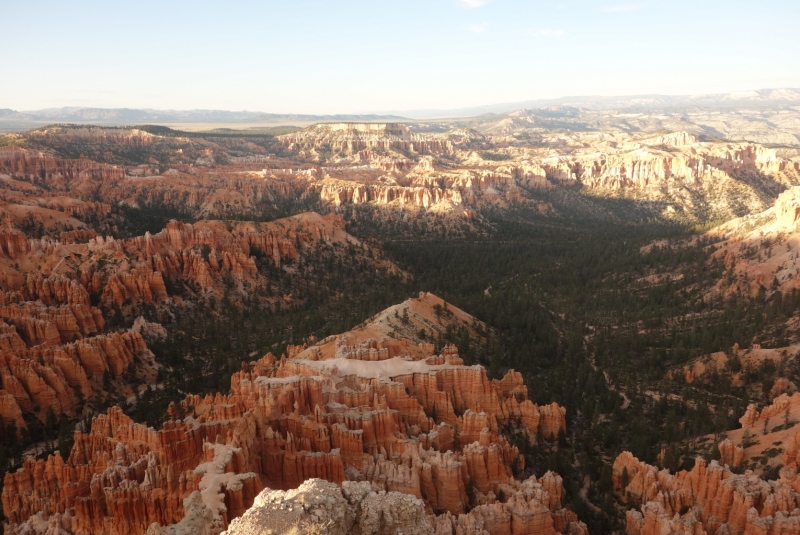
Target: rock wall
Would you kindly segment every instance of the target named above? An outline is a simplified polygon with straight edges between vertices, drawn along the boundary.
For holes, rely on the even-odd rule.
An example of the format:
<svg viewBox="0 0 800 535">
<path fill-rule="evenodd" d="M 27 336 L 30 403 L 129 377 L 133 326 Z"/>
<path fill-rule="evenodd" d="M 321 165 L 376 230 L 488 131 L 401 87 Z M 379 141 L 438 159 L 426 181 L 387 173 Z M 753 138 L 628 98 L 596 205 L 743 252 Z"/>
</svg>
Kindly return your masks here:
<svg viewBox="0 0 800 535">
<path fill-rule="evenodd" d="M 330 202 L 337 206 L 344 204 L 359 204 L 374 203 L 380 205 L 396 204 L 402 206 L 411 206 L 428 208 L 443 201 L 449 201 L 455 204 L 461 204 L 462 200 L 460 191 L 437 188 L 392 186 L 371 185 L 373 184 L 343 183 L 327 184 L 323 183 L 319 187 L 320 197 L 323 201 Z"/>
<path fill-rule="evenodd" d="M 220 221 L 199 221 L 193 225 L 172 221 L 161 232 L 137 237 L 122 241 L 99 237 L 89 241 L 88 248 L 94 256 L 111 255 L 127 260 L 113 270 L 86 263 L 80 274 L 82 284 L 90 291 L 102 292 L 101 301 L 107 306 L 159 302 L 169 299 L 164 278 L 192 283 L 204 291 L 219 291 L 223 276 L 229 276 L 236 282 L 255 281 L 259 276 L 255 255 L 266 257 L 277 267 L 300 260 L 302 251 L 324 244 L 358 242 L 345 234 L 342 216 L 333 215 L 324 217 L 312 213 L 299 215 L 269 223 L 236 223 L 230 228 Z"/>
<path fill-rule="evenodd" d="M 103 377 L 107 373 L 113 378 L 121 376 L 131 364 L 153 367 L 153 358 L 139 333 L 105 333 L 105 321 L 101 309 L 91 304 L 95 301 L 106 310 L 117 308 L 124 314 L 142 304 L 153 304 L 159 307 L 176 306 L 167 290 L 167 282 L 190 285 L 194 290 L 221 295 L 230 280 L 241 293 L 247 293 L 245 284 L 265 283 L 265 276 L 257 268 L 256 255 L 278 267 L 302 262 L 305 254 L 320 247 L 362 245 L 344 231 L 344 220 L 338 215 L 322 216 L 310 213 L 265 223 L 228 223 L 217 221 L 200 221 L 194 224 L 171 222 L 160 232 L 124 240 L 96 236 L 81 244 L 64 243 L 47 238 L 28 240 L 21 232 L 11 231 L 2 234 L 6 262 L 14 262 L 10 268 L 0 272 L 0 375 L 2 379 L 0 419 L 24 427 L 23 414 L 32 412 L 43 420 L 50 409 L 57 415 L 72 412 L 103 386 Z"/>
<path fill-rule="evenodd" d="M 97 163 L 87 159 L 61 159 L 39 152 L 30 151 L 16 147 L 5 147 L 0 150 L 0 170 L 7 173 L 21 177 L 35 184 L 43 186 L 50 190 L 67 191 L 74 191 L 83 195 L 90 195 L 100 184 L 122 180 L 125 176 L 125 170 L 121 167 Z"/>
<path fill-rule="evenodd" d="M 530 197 L 527 190 L 578 185 L 598 195 L 632 198 L 660 203 L 666 211 L 664 215 L 677 215 L 702 220 L 741 215 L 743 211 L 761 211 L 788 186 L 800 184 L 800 163 L 776 156 L 775 151 L 752 143 L 703 143 L 687 132 L 679 132 L 643 139 L 638 136 L 592 133 L 545 136 L 530 146 L 504 138 L 462 137 L 451 132 L 416 134 L 403 125 L 321 124 L 279 138 L 286 152 L 295 158 L 321 165 L 307 187 L 318 190 L 321 198 L 336 205 L 368 203 L 413 208 L 440 206 L 441 210 L 453 211 L 447 204 L 476 206 L 523 201 Z M 494 155 L 478 151 L 477 147 L 491 148 Z"/>
<path fill-rule="evenodd" d="M 0 292 L 0 371 L 2 406 L 0 417 L 5 424 L 12 422 L 19 428 L 26 426 L 21 414 L 32 412 L 43 421 L 51 410 L 57 416 L 66 413 L 72 414 L 82 400 L 88 400 L 102 387 L 104 374 L 108 373 L 112 378 L 121 376 L 132 364 L 153 365 L 153 357 L 140 334 L 132 332 L 118 332 L 102 334 L 106 324 L 100 310 L 90 305 L 89 293 L 79 281 L 57 274 L 44 275 L 39 272 L 29 272 L 17 289 Z"/>
<path fill-rule="evenodd" d="M 502 487 L 503 495 L 510 497 L 506 500 L 484 503 L 476 506 L 469 513 L 458 515 L 446 514 L 438 516 L 433 519 L 436 535 L 477 535 L 481 534 L 498 535 L 546 534 L 567 533 L 578 535 L 589 535 L 585 525 L 579 521 L 574 513 L 562 507 L 561 503 L 564 493 L 561 477 L 551 472 L 546 472 L 539 481 L 534 475 L 522 482 Z"/>
<path fill-rule="evenodd" d="M 717 180 L 744 172 L 771 174 L 785 174 L 785 181 L 796 180 L 800 167 L 797 162 L 777 157 L 774 151 L 754 144 L 672 144 L 674 151 L 662 151 L 645 143 L 629 143 L 594 154 L 591 158 L 562 156 L 544 160 L 542 164 L 549 176 L 559 180 L 577 180 L 587 187 L 612 189 L 639 188 L 656 188 L 667 184 L 671 180 L 690 183 Z"/>
<path fill-rule="evenodd" d="M 175 160 L 163 174 L 147 165 L 124 168 L 81 159 L 64 159 L 14 146 L 0 149 L 0 171 L 33 184 L 43 199 L 41 205 L 55 207 L 46 198 L 66 193 L 82 200 L 82 206 L 71 202 L 58 208 L 81 219 L 90 219 L 90 214 L 106 216 L 111 205 L 169 207 L 197 217 L 224 218 L 232 214 L 256 214 L 283 201 L 318 194 L 331 203 L 369 203 L 417 209 L 434 207 L 449 212 L 463 205 L 475 207 L 532 200 L 529 190 L 577 184 L 599 195 L 633 198 L 658 203 L 649 208 L 701 221 L 763 210 L 788 186 L 800 184 L 800 162 L 776 156 L 775 151 L 752 143 L 707 143 L 686 132 L 675 132 L 652 137 L 606 132 L 563 133 L 520 138 L 482 135 L 469 129 L 419 133 L 400 123 L 324 123 L 276 138 L 273 148 L 281 157 L 265 153 L 265 147 L 245 142 L 234 153 L 253 152 L 249 157 L 226 153 L 225 144 L 234 140 L 164 137 L 126 128 L 117 132 L 95 128 L 53 128 L 24 135 L 33 142 L 58 147 L 77 142 L 109 147 L 168 148 Z M 265 164 L 265 168 L 254 169 L 248 162 Z"/>
<path fill-rule="evenodd" d="M 308 188 L 308 180 L 301 176 L 275 176 L 271 181 L 254 180 L 243 175 L 241 169 L 236 166 L 211 173 L 203 166 L 175 164 L 176 169 L 170 169 L 162 175 L 148 176 L 144 181 L 139 174 L 142 168 L 128 169 L 122 166 L 103 164 L 85 158 L 75 159 L 59 158 L 46 153 L 11 146 L 0 148 L 0 174 L 7 174 L 31 185 L 23 196 L 8 190 L 0 193 L 0 197 L 19 198 L 27 205 L 36 194 L 40 206 L 58 210 L 84 221 L 107 216 L 113 203 L 133 207 L 151 206 L 172 208 L 182 213 L 190 212 L 196 217 L 224 217 L 231 214 L 260 213 L 264 206 L 289 198 L 301 198 Z M 178 138 L 160 137 L 141 132 L 117 135 L 108 130 L 96 129 L 84 136 L 56 128 L 50 133 L 28 133 L 35 141 L 68 146 L 76 141 L 82 142 L 88 140 L 91 144 L 132 145 L 144 148 L 150 147 L 151 143 L 141 141 L 157 139 L 159 144 L 173 144 Z M 212 144 L 211 153 L 225 151 L 221 147 Z M 191 141 L 184 138 L 185 144 L 206 143 L 197 139 Z M 261 147 L 253 145 L 247 148 L 264 151 Z M 169 150 L 182 153 L 172 146 Z"/>
</svg>

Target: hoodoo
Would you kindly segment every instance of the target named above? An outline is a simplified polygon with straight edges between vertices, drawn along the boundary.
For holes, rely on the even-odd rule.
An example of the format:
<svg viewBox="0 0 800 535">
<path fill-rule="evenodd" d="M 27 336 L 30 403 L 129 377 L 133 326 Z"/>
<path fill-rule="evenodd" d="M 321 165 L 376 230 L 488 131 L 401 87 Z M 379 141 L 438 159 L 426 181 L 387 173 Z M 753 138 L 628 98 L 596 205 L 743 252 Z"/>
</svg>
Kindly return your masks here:
<svg viewBox="0 0 800 535">
<path fill-rule="evenodd" d="M 27 461 L 21 470 L 6 476 L 2 501 L 11 521 L 7 532 L 21 535 L 45 521 L 77 535 L 103 530 L 110 535 L 133 535 L 178 521 L 196 526 L 198 516 L 212 518 L 208 533 L 246 534 L 275 522 L 305 523 L 326 521 L 296 499 L 316 500 L 343 533 L 382 533 L 396 524 L 388 518 L 395 507 L 408 508 L 412 529 L 422 533 L 460 533 L 469 526 L 494 533 L 586 533 L 586 527 L 562 503 L 564 491 L 561 478 L 551 472 L 521 479 L 526 460 L 500 431 L 508 429 L 534 444 L 538 437 L 553 438 L 565 429 L 565 409 L 555 404 L 540 407 L 529 400 L 521 375 L 511 370 L 501 380 L 490 380 L 482 366 L 467 366 L 451 344 L 435 355 L 432 345 L 385 336 L 392 315 L 388 310 L 361 327 L 308 346 L 294 346 L 280 360 L 269 354 L 232 374 L 230 393 L 211 396 L 190 395 L 182 402 L 183 419 L 168 422 L 159 431 L 133 422 L 117 408 L 93 419 L 90 430 L 75 434 L 75 445 L 66 461 L 59 456 Z M 415 322 L 433 319 L 442 301 L 429 293 L 401 304 Z M 466 313 L 449 305 L 450 312 L 457 321 L 475 323 Z M 302 511 L 286 519 L 283 510 L 299 507 Z M 330 511 L 330 503 L 341 502 L 341 510 Z M 253 506 L 240 522 L 230 522 Z M 383 520 L 370 520 L 380 510 Z"/>
</svg>

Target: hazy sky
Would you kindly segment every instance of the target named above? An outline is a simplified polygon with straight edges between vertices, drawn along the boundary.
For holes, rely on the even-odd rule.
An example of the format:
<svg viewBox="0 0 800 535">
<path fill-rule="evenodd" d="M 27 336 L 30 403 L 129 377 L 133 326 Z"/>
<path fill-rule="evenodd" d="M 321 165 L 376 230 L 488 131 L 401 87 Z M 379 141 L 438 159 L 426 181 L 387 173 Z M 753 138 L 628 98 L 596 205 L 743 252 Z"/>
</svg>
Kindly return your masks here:
<svg viewBox="0 0 800 535">
<path fill-rule="evenodd" d="M 0 0 L 4 22 L 0 37 L 4 66 L 0 82 L 0 107 L 22 110 L 61 106 L 242 109 L 272 112 L 339 113 L 459 107 L 571 95 L 601 95 L 706 93 L 772 87 L 800 87 L 800 0 L 524 0 L 204 1 L 200 0 L 72 1 Z"/>
</svg>

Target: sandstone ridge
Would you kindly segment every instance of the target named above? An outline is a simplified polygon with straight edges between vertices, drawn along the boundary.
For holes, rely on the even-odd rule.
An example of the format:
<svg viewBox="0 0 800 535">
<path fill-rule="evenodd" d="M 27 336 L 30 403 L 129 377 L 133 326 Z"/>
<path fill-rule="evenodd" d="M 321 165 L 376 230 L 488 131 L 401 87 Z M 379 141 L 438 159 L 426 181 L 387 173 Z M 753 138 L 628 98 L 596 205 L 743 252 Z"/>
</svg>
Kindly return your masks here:
<svg viewBox="0 0 800 535">
<path fill-rule="evenodd" d="M 269 487 L 275 500 L 292 500 L 306 480 L 322 479 L 343 487 L 342 496 L 354 488 L 363 489 L 359 520 L 345 520 L 343 525 L 377 523 L 380 534 L 393 529 L 385 500 L 423 513 L 429 526 L 438 533 L 586 533 L 586 528 L 562 503 L 564 491 L 561 478 L 551 472 L 522 481 L 517 479 L 525 460 L 499 430 L 509 428 L 532 442 L 565 430 L 565 410 L 557 405 L 538 406 L 529 400 L 521 375 L 511 370 L 503 379 L 490 380 L 481 366 L 466 366 L 452 345 L 435 354 L 433 344 L 380 335 L 387 319 L 399 317 L 390 309 L 353 331 L 307 346 L 289 347 L 289 354 L 277 359 L 270 355 L 243 365 L 232 377 L 229 395 L 187 396 L 180 409 L 186 416 L 155 430 L 132 422 L 116 408 L 94 419 L 89 433 L 78 432 L 69 459 L 28 460 L 20 471 L 7 475 L 3 492 L 4 510 L 9 511 L 9 533 L 21 535 L 44 521 L 76 535 L 95 533 L 101 527 L 110 535 L 132 535 L 160 529 L 150 524 L 168 526 L 189 513 L 211 518 L 210 534 L 247 525 L 230 523 L 252 505 L 260 489 Z M 427 293 L 400 305 L 411 309 L 413 322 L 435 321 L 438 315 L 453 321 L 475 321 L 452 305 L 441 313 L 443 301 Z M 194 498 L 185 502 L 196 490 L 204 507 Z M 254 512 L 246 518 L 261 518 L 263 512 Z M 299 488 L 287 494 L 274 493 Z"/>
</svg>

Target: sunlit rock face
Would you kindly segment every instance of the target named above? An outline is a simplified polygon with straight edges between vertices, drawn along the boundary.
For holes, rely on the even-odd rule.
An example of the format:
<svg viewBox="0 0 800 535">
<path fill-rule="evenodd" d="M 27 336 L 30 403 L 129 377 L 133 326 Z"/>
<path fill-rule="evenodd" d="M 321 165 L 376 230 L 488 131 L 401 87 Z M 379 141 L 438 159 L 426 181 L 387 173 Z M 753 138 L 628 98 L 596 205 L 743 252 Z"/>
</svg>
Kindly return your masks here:
<svg viewBox="0 0 800 535">
<path fill-rule="evenodd" d="M 794 186 L 779 195 L 772 206 L 762 211 L 757 211 L 749 215 L 731 220 L 708 232 L 708 236 L 719 241 L 715 246 L 711 259 L 724 263 L 725 273 L 714 290 L 723 295 L 756 295 L 760 292 L 771 293 L 775 291 L 790 292 L 800 287 L 800 265 L 797 258 L 797 251 L 800 247 L 800 234 L 797 227 L 797 221 L 800 214 L 800 187 Z"/>
</svg>

